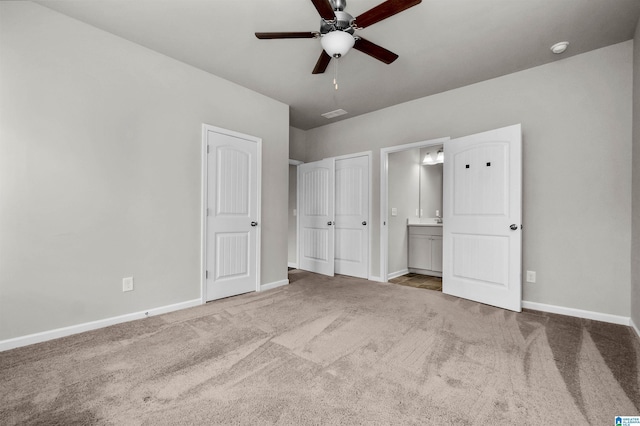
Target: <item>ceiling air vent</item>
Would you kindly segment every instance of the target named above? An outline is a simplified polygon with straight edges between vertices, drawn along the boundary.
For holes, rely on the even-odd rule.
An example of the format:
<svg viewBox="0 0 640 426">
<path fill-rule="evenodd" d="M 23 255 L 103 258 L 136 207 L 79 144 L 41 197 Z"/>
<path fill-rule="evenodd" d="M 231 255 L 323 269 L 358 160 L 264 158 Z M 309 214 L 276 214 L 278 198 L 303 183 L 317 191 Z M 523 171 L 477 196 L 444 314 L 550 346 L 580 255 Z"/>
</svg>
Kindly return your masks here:
<svg viewBox="0 0 640 426">
<path fill-rule="evenodd" d="M 342 109 L 338 109 L 333 111 L 332 111 L 322 114 L 321 115 L 326 118 L 329 119 L 344 115 L 348 113 L 344 110 Z"/>
</svg>

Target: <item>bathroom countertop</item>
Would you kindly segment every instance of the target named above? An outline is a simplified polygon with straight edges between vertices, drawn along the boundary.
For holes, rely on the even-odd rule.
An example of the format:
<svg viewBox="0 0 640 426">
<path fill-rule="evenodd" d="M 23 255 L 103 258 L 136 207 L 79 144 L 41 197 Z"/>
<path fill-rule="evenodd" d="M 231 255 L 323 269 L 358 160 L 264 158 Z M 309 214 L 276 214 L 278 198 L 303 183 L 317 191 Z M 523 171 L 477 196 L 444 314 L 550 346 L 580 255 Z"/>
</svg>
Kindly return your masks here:
<svg viewBox="0 0 640 426">
<path fill-rule="evenodd" d="M 407 226 L 425 226 L 438 227 L 442 227 L 443 223 L 436 223 L 435 221 L 431 220 L 427 220 L 423 222 L 417 221 L 412 221 L 408 220 Z"/>
</svg>

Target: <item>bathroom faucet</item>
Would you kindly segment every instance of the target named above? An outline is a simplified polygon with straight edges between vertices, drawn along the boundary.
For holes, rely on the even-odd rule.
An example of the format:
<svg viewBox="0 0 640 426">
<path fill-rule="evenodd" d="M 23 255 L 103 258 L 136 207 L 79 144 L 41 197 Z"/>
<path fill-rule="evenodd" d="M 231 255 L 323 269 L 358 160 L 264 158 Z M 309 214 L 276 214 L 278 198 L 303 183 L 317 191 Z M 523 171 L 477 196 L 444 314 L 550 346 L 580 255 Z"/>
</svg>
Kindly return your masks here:
<svg viewBox="0 0 640 426">
<path fill-rule="evenodd" d="M 442 223 L 442 217 L 440 215 L 440 211 L 438 210 L 436 210 L 436 214 L 435 223 Z"/>
</svg>

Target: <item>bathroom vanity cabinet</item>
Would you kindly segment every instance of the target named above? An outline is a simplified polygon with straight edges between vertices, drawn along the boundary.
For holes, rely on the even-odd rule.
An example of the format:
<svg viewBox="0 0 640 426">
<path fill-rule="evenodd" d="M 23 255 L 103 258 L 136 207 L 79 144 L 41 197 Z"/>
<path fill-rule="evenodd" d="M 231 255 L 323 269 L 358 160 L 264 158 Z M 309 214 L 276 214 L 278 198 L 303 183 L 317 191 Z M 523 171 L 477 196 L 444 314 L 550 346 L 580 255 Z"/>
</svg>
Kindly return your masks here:
<svg viewBox="0 0 640 426">
<path fill-rule="evenodd" d="M 436 276 L 442 276 L 442 258 L 443 254 L 442 239 L 442 224 L 421 224 L 411 225 L 410 223 L 409 227 L 408 268 L 410 272 Z"/>
</svg>

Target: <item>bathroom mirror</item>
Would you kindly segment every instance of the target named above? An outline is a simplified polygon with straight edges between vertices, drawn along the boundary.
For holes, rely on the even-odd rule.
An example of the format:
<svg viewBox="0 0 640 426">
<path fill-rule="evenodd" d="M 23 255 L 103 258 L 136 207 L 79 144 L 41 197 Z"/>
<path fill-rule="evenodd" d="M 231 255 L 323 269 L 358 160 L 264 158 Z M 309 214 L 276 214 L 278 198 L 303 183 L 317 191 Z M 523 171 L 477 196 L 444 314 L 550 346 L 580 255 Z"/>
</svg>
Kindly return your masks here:
<svg viewBox="0 0 640 426">
<path fill-rule="evenodd" d="M 443 163 L 440 161 L 444 161 L 442 150 L 444 146 L 440 145 L 438 146 L 432 146 L 420 149 L 420 156 L 422 164 L 420 165 L 419 200 L 421 219 L 436 218 L 437 212 L 442 218 L 443 194 Z M 439 153 L 443 156 L 438 158 Z"/>
</svg>

